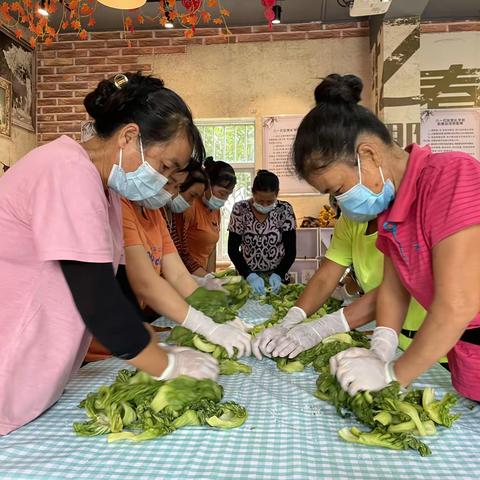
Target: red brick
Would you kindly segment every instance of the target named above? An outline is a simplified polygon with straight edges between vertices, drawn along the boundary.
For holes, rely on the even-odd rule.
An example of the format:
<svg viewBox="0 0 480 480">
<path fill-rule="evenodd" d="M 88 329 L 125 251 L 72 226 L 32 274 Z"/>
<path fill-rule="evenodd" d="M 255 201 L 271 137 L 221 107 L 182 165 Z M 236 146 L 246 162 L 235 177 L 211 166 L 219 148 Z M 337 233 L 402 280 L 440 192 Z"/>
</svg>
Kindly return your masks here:
<svg viewBox="0 0 480 480">
<path fill-rule="evenodd" d="M 88 90 L 80 90 L 75 92 L 74 91 L 74 96 L 83 100 L 85 97 L 90 91 Z"/>
<path fill-rule="evenodd" d="M 49 91 L 56 90 L 57 84 L 55 83 L 38 83 L 37 86 L 37 90 L 40 91 Z"/>
<path fill-rule="evenodd" d="M 88 50 L 71 50 L 66 51 L 63 51 L 59 52 L 58 57 L 65 58 L 74 58 L 87 57 L 89 52 L 88 51 Z"/>
<path fill-rule="evenodd" d="M 89 56 L 92 57 L 102 57 L 115 56 L 120 55 L 120 49 L 116 48 L 107 48 L 103 49 L 94 49 L 89 51 Z"/>
<path fill-rule="evenodd" d="M 164 38 L 179 37 L 183 37 L 184 35 L 184 30 L 182 29 L 163 29 L 155 31 L 155 38 Z"/>
<path fill-rule="evenodd" d="M 41 78 L 45 82 L 51 82 L 51 84 L 54 84 L 60 82 L 71 82 L 75 79 L 73 75 L 68 75 L 65 74 L 61 75 L 46 75 Z M 45 88 L 48 89 L 52 89 L 50 88 Z"/>
<path fill-rule="evenodd" d="M 79 40 L 79 36 L 78 33 L 61 33 L 58 38 L 58 41 L 61 42 L 67 42 L 71 41 L 72 42 L 77 41 Z"/>
<path fill-rule="evenodd" d="M 340 37 L 341 35 L 341 31 L 337 30 L 333 30 L 327 31 L 329 30 L 325 31 L 317 31 L 307 32 L 307 38 L 310 39 L 318 39 L 331 38 Z"/>
<path fill-rule="evenodd" d="M 288 29 L 292 32 L 296 32 L 301 31 L 303 32 L 308 31 L 322 30 L 324 28 L 324 24 L 321 22 L 308 22 L 310 23 L 294 24 L 290 24 Z"/>
<path fill-rule="evenodd" d="M 89 87 L 88 83 L 84 82 L 69 82 L 67 83 L 58 83 L 59 90 L 73 90 L 84 89 L 88 89 Z"/>
<path fill-rule="evenodd" d="M 125 64 L 120 66 L 120 71 L 123 72 L 134 72 L 141 71 L 145 73 L 146 72 L 151 72 L 152 70 L 152 65 L 150 64 Z"/>
<path fill-rule="evenodd" d="M 358 27 L 369 27 L 369 21 L 363 21 L 359 22 L 356 23 L 358 23 Z"/>
<path fill-rule="evenodd" d="M 73 111 L 73 107 L 69 106 L 53 106 L 51 107 L 42 107 L 41 110 L 42 114 L 57 113 L 72 113 Z"/>
<path fill-rule="evenodd" d="M 108 75 L 100 73 L 94 73 L 96 74 L 91 74 L 76 75 L 75 77 L 75 81 L 82 82 L 86 82 L 84 81 L 91 82 L 95 82 L 97 83 L 102 80 L 109 77 L 108 76 Z"/>
<path fill-rule="evenodd" d="M 271 39 L 271 34 L 266 34 L 258 33 L 260 34 L 256 34 L 238 35 L 237 39 L 239 43 L 248 42 L 263 42 L 270 41 Z"/>
<path fill-rule="evenodd" d="M 220 34 L 221 30 L 218 28 L 197 28 L 195 31 L 195 36 L 215 36 Z"/>
<path fill-rule="evenodd" d="M 41 92 L 42 98 L 65 98 L 74 96 L 72 91 L 47 91 L 45 92 Z"/>
<path fill-rule="evenodd" d="M 304 32 L 288 32 L 284 33 L 273 33 L 271 38 L 275 41 L 294 40 L 303 40 L 307 38 L 307 34 Z"/>
<path fill-rule="evenodd" d="M 64 132 L 70 133 L 74 133 L 79 131 L 81 127 L 81 122 L 76 122 L 78 123 L 59 123 L 58 126 L 58 131 L 61 133 L 66 133 Z M 84 114 L 82 120 L 87 120 L 87 116 L 85 115 Z"/>
<path fill-rule="evenodd" d="M 230 27 L 227 32 L 226 28 L 221 29 L 221 34 L 224 35 L 229 35 L 228 31 L 233 35 L 238 34 L 244 34 L 257 33 L 256 27 L 244 26 L 246 27 Z M 268 25 L 267 28 L 268 30 Z"/>
<path fill-rule="evenodd" d="M 37 56 L 39 60 L 45 59 L 48 58 L 56 58 L 56 51 L 40 51 L 40 49 L 37 53 Z"/>
<path fill-rule="evenodd" d="M 137 40 L 137 43 L 139 47 L 153 47 L 166 46 L 170 45 L 171 40 L 167 38 L 155 38 L 151 39 L 141 39 Z"/>
<path fill-rule="evenodd" d="M 154 33 L 150 30 L 138 30 L 134 32 L 129 32 L 125 35 L 122 38 L 126 40 L 133 39 L 148 38 L 152 38 Z"/>
<path fill-rule="evenodd" d="M 58 104 L 61 105 L 67 105 L 74 106 L 83 105 L 83 98 L 60 98 L 62 99 L 58 99 Z"/>
<path fill-rule="evenodd" d="M 260 25 L 258 26 L 254 26 L 252 27 L 253 33 L 266 33 L 283 32 L 287 32 L 288 30 L 288 25 L 272 25 L 271 31 L 268 25 Z M 233 33 L 237 33 L 232 31 L 234 29 L 230 29 Z M 239 32 L 242 33 L 250 33 L 248 32 Z"/>
<path fill-rule="evenodd" d="M 84 106 L 83 104 L 81 105 L 74 106 L 74 111 L 75 113 L 79 113 L 86 114 L 86 111 Z"/>
<path fill-rule="evenodd" d="M 88 73 L 104 73 L 114 75 L 112 74 L 118 73 L 119 69 L 118 66 L 114 65 L 93 65 L 88 67 Z"/>
<path fill-rule="evenodd" d="M 45 133 L 43 132 L 49 133 L 54 132 L 58 132 L 58 125 L 55 121 L 55 123 L 51 123 L 39 122 L 37 126 L 38 132 L 41 133 Z"/>
<path fill-rule="evenodd" d="M 110 57 L 106 57 L 106 62 L 109 64 L 122 64 L 126 62 L 129 62 L 134 63 L 138 61 L 138 57 L 136 56 L 114 56 Z"/>
<path fill-rule="evenodd" d="M 74 48 L 74 44 L 71 42 L 66 42 L 56 41 L 51 44 L 52 45 L 40 44 L 40 48 L 42 51 L 49 50 L 56 50 L 54 51 L 63 50 L 70 50 Z"/>
<path fill-rule="evenodd" d="M 347 29 L 341 30 L 341 35 L 344 37 L 355 37 L 368 36 L 369 34 L 369 29 L 367 28 L 350 28 L 352 29 Z"/>
<path fill-rule="evenodd" d="M 44 122 L 48 122 L 55 121 L 55 115 L 53 114 L 47 114 L 43 115 L 39 114 L 36 118 L 38 123 Z"/>
<path fill-rule="evenodd" d="M 57 134 L 53 134 L 53 133 L 46 134 L 45 133 L 40 135 L 40 143 L 44 143 L 55 140 L 56 139 L 61 135 Z"/>
<path fill-rule="evenodd" d="M 445 23 L 422 23 L 420 26 L 420 32 L 423 33 L 448 32 L 448 25 Z"/>
<path fill-rule="evenodd" d="M 82 73 L 86 72 L 86 67 L 84 66 L 66 66 L 64 67 L 56 67 L 56 73 L 59 74 L 75 74 Z"/>
<path fill-rule="evenodd" d="M 85 114 L 71 113 L 72 114 L 68 113 L 62 114 L 64 113 L 58 113 L 56 117 L 57 117 L 57 121 L 76 121 L 76 120 L 80 121 L 85 119 Z"/>
<path fill-rule="evenodd" d="M 209 38 L 216 38 L 214 37 L 199 37 L 195 36 L 191 38 L 175 38 L 171 39 L 172 45 L 199 45 L 204 44 L 204 41 Z"/>
<path fill-rule="evenodd" d="M 44 75 L 55 74 L 55 67 L 38 67 L 37 70 L 37 74 L 40 75 Z"/>
<path fill-rule="evenodd" d="M 51 59 L 47 59 L 41 60 L 41 64 L 44 66 L 60 66 L 73 65 L 73 59 L 65 58 L 53 58 Z"/>
<path fill-rule="evenodd" d="M 81 58 L 75 59 L 75 65 L 98 65 L 105 64 L 105 58 L 97 57 L 90 57 L 86 58 Z"/>
<path fill-rule="evenodd" d="M 46 106 L 54 106 L 57 104 L 57 100 L 55 99 L 40 99 L 40 98 L 36 100 L 37 107 Z"/>
<path fill-rule="evenodd" d="M 448 31 L 450 32 L 471 31 L 480 31 L 480 22 L 476 22 L 472 21 L 473 22 L 466 22 L 450 23 L 448 26 Z"/>
<path fill-rule="evenodd" d="M 323 29 L 326 30 L 344 29 L 353 28 L 357 28 L 357 22 L 346 22 L 344 23 L 333 23 L 323 24 Z"/>
<path fill-rule="evenodd" d="M 124 55 L 141 56 L 145 56 L 152 55 L 153 53 L 153 49 L 154 48 L 150 47 L 133 48 L 128 48 L 122 49 L 121 54 Z"/>
<path fill-rule="evenodd" d="M 118 31 L 116 32 L 94 32 L 90 33 L 90 36 L 92 40 L 109 40 L 111 39 L 116 40 L 120 40 L 123 33 L 123 32 Z"/>
<path fill-rule="evenodd" d="M 236 37 L 232 35 L 233 36 L 227 37 L 227 36 L 207 37 L 205 39 L 205 45 L 220 44 L 224 44 L 229 43 L 229 38 L 234 38 L 232 39 L 236 40 Z"/>
<path fill-rule="evenodd" d="M 87 49 L 104 48 L 106 45 L 105 41 L 96 41 L 80 40 L 75 43 L 75 49 Z"/>
<path fill-rule="evenodd" d="M 106 44 L 107 48 L 120 48 L 133 47 L 137 46 L 138 41 L 136 40 L 129 41 L 125 40 L 107 40 Z M 143 40 L 146 41 L 148 40 Z"/>
<path fill-rule="evenodd" d="M 158 47 L 154 48 L 154 54 L 177 54 L 186 53 L 186 47 L 184 46 L 169 46 L 165 47 Z"/>
</svg>

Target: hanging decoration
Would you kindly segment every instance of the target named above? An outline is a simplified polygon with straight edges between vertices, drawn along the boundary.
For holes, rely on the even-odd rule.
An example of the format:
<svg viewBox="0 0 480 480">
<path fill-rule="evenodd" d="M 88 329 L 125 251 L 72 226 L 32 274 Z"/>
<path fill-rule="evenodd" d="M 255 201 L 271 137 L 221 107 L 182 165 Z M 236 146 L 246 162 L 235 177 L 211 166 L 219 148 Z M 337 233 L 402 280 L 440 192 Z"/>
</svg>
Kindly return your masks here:
<svg viewBox="0 0 480 480">
<path fill-rule="evenodd" d="M 273 8 L 273 7 L 276 3 L 276 0 L 261 0 L 261 2 L 264 8 L 264 15 L 266 20 L 268 21 L 270 30 L 272 29 L 272 22 L 275 18 L 275 14 Z"/>
<path fill-rule="evenodd" d="M 17 38 L 26 37 L 33 49 L 38 41 L 51 44 L 57 39 L 59 33 L 72 31 L 78 33 L 79 39 L 88 39 L 88 32 L 96 23 L 95 14 L 97 7 L 97 0 L 19 0 L 12 2 L 3 1 L 0 5 L 0 25 L 5 27 L 14 32 Z M 131 10 L 123 10 L 122 5 L 122 0 L 108 0 L 109 7 L 122 9 L 123 28 L 126 33 L 135 31 L 136 26 L 147 24 L 164 26 L 169 22 L 184 30 L 185 37 L 189 38 L 193 36 L 198 25 L 205 26 L 211 24 L 218 26 L 223 26 L 228 35 L 227 17 L 231 14 L 229 10 L 222 7 L 221 0 L 149 0 L 150 5 L 154 3 L 159 7 L 154 17 L 144 13 L 143 7 Z M 98 3 L 107 3 L 100 0 Z"/>
</svg>

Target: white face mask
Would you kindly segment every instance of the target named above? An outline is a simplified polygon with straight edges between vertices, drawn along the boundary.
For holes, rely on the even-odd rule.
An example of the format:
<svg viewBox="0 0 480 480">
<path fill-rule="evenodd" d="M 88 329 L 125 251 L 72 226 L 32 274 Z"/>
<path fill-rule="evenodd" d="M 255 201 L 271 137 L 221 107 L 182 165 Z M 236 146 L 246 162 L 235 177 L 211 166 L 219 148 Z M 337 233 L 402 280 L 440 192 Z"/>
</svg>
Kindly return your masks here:
<svg viewBox="0 0 480 480">
<path fill-rule="evenodd" d="M 146 208 L 151 210 L 155 210 L 164 207 L 171 200 L 172 194 L 164 189 L 162 189 L 154 196 L 135 202 Z"/>
<path fill-rule="evenodd" d="M 121 196 L 133 201 L 137 201 L 152 197 L 158 194 L 167 183 L 168 179 L 153 168 L 149 163 L 145 161 L 142 142 L 141 139 L 139 140 L 142 163 L 135 171 L 126 173 L 122 167 L 122 159 L 123 149 L 120 149 L 119 158 L 119 164 L 112 167 L 107 183 L 110 188 Z"/>
<path fill-rule="evenodd" d="M 211 191 L 211 195 L 209 199 L 207 199 L 204 195 L 202 199 L 204 201 L 203 202 L 206 206 L 212 210 L 218 210 L 222 208 L 225 204 L 226 200 L 218 198 Z"/>
<path fill-rule="evenodd" d="M 277 201 L 273 201 L 275 202 L 269 205 L 265 206 L 264 206 L 254 201 L 253 203 L 253 207 L 260 213 L 265 215 L 269 213 L 276 208 L 277 204 Z"/>
<path fill-rule="evenodd" d="M 190 205 L 181 194 L 179 194 L 174 198 L 169 200 L 168 205 L 170 209 L 173 213 L 181 213 L 187 210 L 190 206 Z"/>
</svg>

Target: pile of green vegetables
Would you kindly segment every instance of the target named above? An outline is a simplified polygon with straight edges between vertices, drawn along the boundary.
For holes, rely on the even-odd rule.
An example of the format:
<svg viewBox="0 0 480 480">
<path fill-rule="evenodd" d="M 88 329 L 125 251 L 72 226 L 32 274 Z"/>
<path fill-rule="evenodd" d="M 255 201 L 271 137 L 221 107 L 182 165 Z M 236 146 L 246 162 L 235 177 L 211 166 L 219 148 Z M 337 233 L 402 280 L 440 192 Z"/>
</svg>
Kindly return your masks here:
<svg viewBox="0 0 480 480">
<path fill-rule="evenodd" d="M 436 400 L 434 390 L 430 388 L 410 390 L 406 393 L 401 392 L 399 384 L 395 382 L 377 392 L 360 392 L 352 396 L 343 390 L 337 380 L 330 372 L 329 359 L 336 354 L 353 346 L 369 345 L 366 336 L 358 332 L 350 332 L 334 335 L 325 339 L 316 347 L 316 357 L 313 361 L 313 366 L 320 374 L 316 384 L 317 388 L 315 396 L 333 404 L 340 415 L 344 417 L 352 414 L 362 423 L 371 428 L 371 431 L 362 431 L 355 427 L 342 429 L 338 432 L 343 441 L 398 450 L 415 449 L 423 456 L 431 455 L 431 449 L 417 437 L 436 435 L 437 426 L 451 427 L 454 421 L 460 416 L 450 413 L 458 398 L 448 392 L 441 400 Z"/>
<path fill-rule="evenodd" d="M 81 423 L 74 423 L 73 428 L 76 433 L 83 436 L 91 436 L 108 434 L 108 441 L 130 440 L 136 442 L 147 440 L 166 435 L 182 427 L 206 425 L 223 429 L 235 428 L 243 425 L 247 418 L 247 412 L 244 407 L 234 402 L 220 403 L 223 396 L 223 387 L 212 380 L 199 380 L 186 376 L 181 376 L 171 380 L 163 381 L 156 380 L 144 372 L 137 372 L 124 369 L 119 372 L 113 384 L 100 387 L 95 393 L 89 393 L 79 406 L 84 409 L 89 420 Z"/>
<path fill-rule="evenodd" d="M 225 291 L 214 291 L 201 287 L 197 288 L 190 296 L 186 298 L 187 303 L 211 318 L 218 323 L 224 323 L 235 318 L 239 309 L 245 304 L 250 295 L 251 289 L 247 282 L 240 276 L 235 276 L 229 275 L 224 277 L 224 283 L 222 286 Z"/>
<path fill-rule="evenodd" d="M 179 346 L 193 348 L 200 351 L 211 354 L 219 362 L 220 374 L 229 375 L 236 373 L 241 373 L 250 374 L 252 370 L 250 366 L 237 361 L 235 358 L 229 358 L 227 352 L 224 347 L 208 342 L 203 336 L 199 335 L 184 327 L 180 326 L 176 326 L 172 330 L 169 336 L 167 337 L 166 342 L 175 344 Z"/>
</svg>

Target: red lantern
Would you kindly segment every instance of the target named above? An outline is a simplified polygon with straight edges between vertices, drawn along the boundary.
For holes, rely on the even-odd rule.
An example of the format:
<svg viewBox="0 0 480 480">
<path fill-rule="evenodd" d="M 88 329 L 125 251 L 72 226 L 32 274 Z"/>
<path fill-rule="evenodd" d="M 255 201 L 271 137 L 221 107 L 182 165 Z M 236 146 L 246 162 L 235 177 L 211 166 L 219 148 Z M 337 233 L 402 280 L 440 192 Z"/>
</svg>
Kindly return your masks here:
<svg viewBox="0 0 480 480">
<path fill-rule="evenodd" d="M 276 0 L 261 0 L 262 5 L 266 8 L 270 8 L 274 6 L 276 2 Z"/>
</svg>

